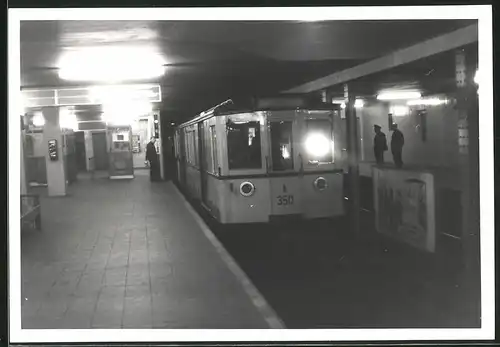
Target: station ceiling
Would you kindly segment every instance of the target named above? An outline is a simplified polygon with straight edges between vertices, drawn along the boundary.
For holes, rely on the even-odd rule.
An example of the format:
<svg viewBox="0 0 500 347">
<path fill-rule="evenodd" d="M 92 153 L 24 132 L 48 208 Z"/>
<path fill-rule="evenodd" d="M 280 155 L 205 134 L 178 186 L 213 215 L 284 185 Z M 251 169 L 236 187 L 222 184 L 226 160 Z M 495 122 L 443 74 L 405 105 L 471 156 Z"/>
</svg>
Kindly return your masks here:
<svg viewBox="0 0 500 347">
<path fill-rule="evenodd" d="M 179 120 L 189 118 L 229 98 L 251 95 L 272 94 L 329 74 L 351 67 L 391 52 L 469 25 L 474 22 L 465 20 L 415 20 L 411 21 L 322 21 L 318 22 L 280 21 L 267 22 L 195 21 L 21 21 L 21 82 L 23 88 L 33 88 L 75 86 L 85 86 L 81 83 L 64 81 L 58 78 L 58 60 L 64 52 L 77 48 L 113 46 L 144 46 L 158 51 L 168 64 L 165 75 L 158 80 L 141 81 L 160 83 L 162 87 L 162 109 L 173 119 Z"/>
</svg>

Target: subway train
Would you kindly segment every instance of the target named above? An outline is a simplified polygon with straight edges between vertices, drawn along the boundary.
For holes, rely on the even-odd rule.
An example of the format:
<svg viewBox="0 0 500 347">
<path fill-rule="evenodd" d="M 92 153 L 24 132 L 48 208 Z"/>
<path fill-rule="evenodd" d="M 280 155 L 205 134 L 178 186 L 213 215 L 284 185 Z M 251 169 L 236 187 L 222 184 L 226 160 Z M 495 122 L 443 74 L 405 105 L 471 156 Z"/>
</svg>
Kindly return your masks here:
<svg viewBox="0 0 500 347">
<path fill-rule="evenodd" d="M 193 119 L 175 127 L 174 142 L 178 184 L 188 197 L 199 202 L 220 224 L 265 223 L 279 221 L 338 217 L 344 214 L 343 174 L 340 109 L 337 105 L 309 101 L 302 98 L 260 98 L 248 103 L 239 103 L 228 100 L 202 113 Z"/>
</svg>

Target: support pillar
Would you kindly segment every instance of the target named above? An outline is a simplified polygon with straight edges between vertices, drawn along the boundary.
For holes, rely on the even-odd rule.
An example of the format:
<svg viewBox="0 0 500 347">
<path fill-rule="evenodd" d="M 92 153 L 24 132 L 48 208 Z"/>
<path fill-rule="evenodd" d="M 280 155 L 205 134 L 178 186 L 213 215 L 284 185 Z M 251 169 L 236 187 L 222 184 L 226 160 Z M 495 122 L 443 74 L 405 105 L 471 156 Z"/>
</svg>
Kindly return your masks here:
<svg viewBox="0 0 500 347">
<path fill-rule="evenodd" d="M 48 196 L 65 196 L 67 192 L 66 173 L 64 163 L 63 138 L 63 133 L 60 126 L 59 119 L 59 107 L 45 107 L 42 111 L 45 121 L 43 132 L 43 146 L 46 146 L 45 157 L 46 163 L 48 190 Z M 51 140 L 57 140 L 57 160 L 52 160 L 49 155 L 48 147 Z"/>
<path fill-rule="evenodd" d="M 163 148 L 163 136 L 162 131 L 161 116 L 159 111 L 156 111 L 157 119 L 158 123 L 157 124 L 158 137 L 156 147 L 157 145 L 157 150 L 159 153 L 160 170 L 160 174 L 161 180 L 165 180 L 165 169 L 164 165 L 165 159 L 165 154 Z"/>
<path fill-rule="evenodd" d="M 21 163 L 21 168 L 20 172 L 21 178 L 21 195 L 26 195 L 28 190 L 27 189 L 27 181 L 25 168 L 26 160 L 24 152 L 25 132 L 25 130 L 22 130 L 21 133 L 20 153 Z"/>
<path fill-rule="evenodd" d="M 480 260 L 479 237 L 479 127 L 477 90 L 473 83 L 475 68 L 467 60 L 466 50 L 460 49 L 455 53 L 456 81 L 457 91 L 458 133 L 459 165 L 461 181 L 462 231 L 462 254 L 463 273 L 462 284 L 464 297 L 463 303 L 466 307 L 466 318 L 474 318 L 479 319 L 480 309 Z"/>
<path fill-rule="evenodd" d="M 359 178 L 358 139 L 358 130 L 355 106 L 355 96 L 351 93 L 347 84 L 344 87 L 344 95 L 346 107 L 345 109 L 346 119 L 347 141 L 348 169 L 349 191 L 348 198 L 350 230 L 357 237 L 361 236 L 360 233 L 360 205 L 359 182 Z"/>
<path fill-rule="evenodd" d="M 84 143 L 85 147 L 86 163 L 86 167 L 87 171 L 93 171 L 95 168 L 95 163 L 93 147 L 93 143 L 92 132 L 90 131 L 84 131 Z"/>
</svg>

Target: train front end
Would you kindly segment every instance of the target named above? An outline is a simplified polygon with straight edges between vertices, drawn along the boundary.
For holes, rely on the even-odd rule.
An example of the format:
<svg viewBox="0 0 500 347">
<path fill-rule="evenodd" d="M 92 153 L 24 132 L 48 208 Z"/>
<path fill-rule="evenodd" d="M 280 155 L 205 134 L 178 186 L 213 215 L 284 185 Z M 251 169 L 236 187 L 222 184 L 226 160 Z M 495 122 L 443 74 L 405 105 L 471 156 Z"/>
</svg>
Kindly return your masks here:
<svg viewBox="0 0 500 347">
<path fill-rule="evenodd" d="M 340 157 L 341 150 L 340 137 L 335 134 L 341 128 L 335 123 L 340 122 L 339 114 L 331 110 L 284 110 L 282 111 L 265 111 L 241 114 L 227 115 L 225 119 L 226 140 L 222 152 L 227 154 L 227 178 L 217 182 L 221 198 L 218 210 L 218 219 L 223 223 L 248 223 L 337 217 L 344 214 L 343 174 Z"/>
</svg>

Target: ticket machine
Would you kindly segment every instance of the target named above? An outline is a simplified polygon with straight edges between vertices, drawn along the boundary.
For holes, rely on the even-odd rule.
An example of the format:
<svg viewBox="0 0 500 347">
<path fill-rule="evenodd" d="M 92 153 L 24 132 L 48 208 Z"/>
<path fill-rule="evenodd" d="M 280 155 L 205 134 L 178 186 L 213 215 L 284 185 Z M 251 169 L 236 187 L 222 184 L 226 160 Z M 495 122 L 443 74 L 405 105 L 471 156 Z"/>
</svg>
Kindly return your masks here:
<svg viewBox="0 0 500 347">
<path fill-rule="evenodd" d="M 132 145 L 132 131 L 131 126 L 107 126 L 108 143 L 110 147 L 109 152 L 109 169 L 110 179 L 130 179 L 134 178 Z"/>
</svg>

